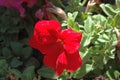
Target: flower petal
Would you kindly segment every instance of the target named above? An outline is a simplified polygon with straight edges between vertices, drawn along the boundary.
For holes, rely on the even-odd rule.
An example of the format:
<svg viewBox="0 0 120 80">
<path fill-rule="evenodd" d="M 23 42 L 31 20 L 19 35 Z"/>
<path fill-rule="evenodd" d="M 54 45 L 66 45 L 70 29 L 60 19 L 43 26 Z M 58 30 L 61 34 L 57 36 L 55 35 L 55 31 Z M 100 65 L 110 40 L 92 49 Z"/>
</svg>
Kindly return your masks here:
<svg viewBox="0 0 120 80">
<path fill-rule="evenodd" d="M 78 69 L 82 64 L 82 60 L 79 54 L 79 52 L 75 52 L 74 54 L 69 54 L 67 55 L 68 65 L 67 63 L 66 69 L 68 72 L 72 72 Z"/>
<path fill-rule="evenodd" d="M 50 21 L 46 20 L 42 20 L 44 21 L 39 21 L 35 26 L 34 33 L 32 37 L 31 37 L 29 41 L 29 45 L 34 48 L 39 50 L 40 51 L 44 54 L 50 53 L 54 51 L 54 47 L 55 49 L 57 45 L 58 47 L 57 48 L 59 49 L 59 44 L 61 47 L 61 45 L 58 41 L 57 43 L 58 37 L 58 32 L 60 31 L 60 27 L 61 27 L 59 22 L 54 20 L 48 20 Z"/>
<path fill-rule="evenodd" d="M 34 33 L 37 33 L 34 35 L 38 35 L 38 38 L 42 45 L 43 44 L 47 44 L 56 42 L 56 41 L 58 37 L 58 32 L 59 32 L 61 27 L 59 22 L 54 20 L 51 20 L 47 21 L 49 20 L 45 20 L 37 22 L 37 25 L 36 23 Z"/>
<path fill-rule="evenodd" d="M 57 76 L 61 75 L 65 68 L 63 64 L 59 64 L 55 70 L 56 74 L 56 76 Z"/>
<path fill-rule="evenodd" d="M 35 36 L 32 36 L 29 40 L 29 45 L 34 48 L 38 50 L 41 50 L 39 48 L 39 44 L 40 44 L 38 40 Z"/>
<path fill-rule="evenodd" d="M 41 46 L 41 50 L 44 54 L 45 52 L 44 63 L 44 64 L 52 68 L 56 69 L 56 63 L 58 56 L 62 53 L 63 49 L 62 45 L 59 43 L 54 44 L 45 46 Z"/>
<path fill-rule="evenodd" d="M 64 47 L 67 52 L 70 53 L 75 53 L 77 50 L 78 52 L 78 50 L 80 46 L 80 42 L 82 38 L 82 34 L 77 32 L 75 32 L 71 29 L 66 29 L 61 31 L 61 35 L 60 36 L 64 43 Z"/>
<path fill-rule="evenodd" d="M 55 68 L 56 74 L 57 76 L 61 74 L 64 70 L 67 64 L 68 64 L 67 59 L 65 52 L 63 52 L 60 54 L 59 55 L 56 62 L 56 70 Z"/>
</svg>

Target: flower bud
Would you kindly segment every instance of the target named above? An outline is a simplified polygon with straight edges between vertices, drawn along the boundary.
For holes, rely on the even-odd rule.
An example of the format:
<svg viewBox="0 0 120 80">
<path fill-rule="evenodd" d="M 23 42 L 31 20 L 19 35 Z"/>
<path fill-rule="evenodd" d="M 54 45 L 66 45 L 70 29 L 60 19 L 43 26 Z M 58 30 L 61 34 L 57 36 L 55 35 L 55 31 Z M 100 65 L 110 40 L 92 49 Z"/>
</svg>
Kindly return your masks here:
<svg viewBox="0 0 120 80">
<path fill-rule="evenodd" d="M 50 12 L 53 13 L 62 18 L 66 20 L 68 20 L 68 18 L 65 12 L 63 12 L 65 11 L 60 8 L 53 5 L 52 7 L 46 9 Z"/>
</svg>

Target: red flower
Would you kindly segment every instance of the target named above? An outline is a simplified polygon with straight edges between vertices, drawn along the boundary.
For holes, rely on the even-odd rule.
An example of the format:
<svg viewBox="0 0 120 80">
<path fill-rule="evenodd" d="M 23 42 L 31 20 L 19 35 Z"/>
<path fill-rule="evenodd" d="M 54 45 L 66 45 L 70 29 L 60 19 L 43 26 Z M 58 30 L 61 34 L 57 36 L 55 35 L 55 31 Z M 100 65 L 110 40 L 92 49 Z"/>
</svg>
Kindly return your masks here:
<svg viewBox="0 0 120 80">
<path fill-rule="evenodd" d="M 22 3 L 25 2 L 27 3 L 27 6 L 31 8 L 32 7 L 37 3 L 37 0 L 0 0 L 0 6 L 4 6 L 8 8 L 8 9 L 13 8 L 19 11 L 20 12 L 20 16 L 23 17 L 25 16 L 25 10 L 22 6 Z"/>
<path fill-rule="evenodd" d="M 61 26 L 59 22 L 54 20 L 42 20 L 44 21 L 39 21 L 35 26 L 34 33 L 32 37 L 30 38 L 29 45 L 34 48 L 39 50 L 40 51 L 45 55 L 44 58 L 44 64 L 52 68 L 56 71 L 56 74 L 57 76 L 61 74 L 64 70 L 65 68 L 68 72 L 72 72 L 76 70 L 81 66 L 82 62 L 82 60 L 79 54 L 79 51 L 78 50 L 80 46 L 80 43 L 82 36 L 83 35 L 77 32 L 75 32 L 71 29 L 69 29 L 61 30 Z"/>
</svg>

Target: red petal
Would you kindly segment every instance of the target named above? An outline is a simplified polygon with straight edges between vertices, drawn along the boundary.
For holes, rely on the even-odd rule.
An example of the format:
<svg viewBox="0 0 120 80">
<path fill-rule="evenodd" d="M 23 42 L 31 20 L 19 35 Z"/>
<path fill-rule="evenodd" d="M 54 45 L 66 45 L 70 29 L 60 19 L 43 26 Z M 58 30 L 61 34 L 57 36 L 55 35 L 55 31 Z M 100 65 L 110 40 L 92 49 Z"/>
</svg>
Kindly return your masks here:
<svg viewBox="0 0 120 80">
<path fill-rule="evenodd" d="M 59 22 L 54 20 L 45 20 L 37 22 L 37 24 L 35 26 L 34 34 L 35 32 L 37 36 L 38 34 L 38 37 L 39 41 L 43 44 L 47 44 L 56 42 L 57 38 L 58 38 L 58 34 L 60 30 L 61 27 Z"/>
<path fill-rule="evenodd" d="M 29 45 L 34 48 L 38 50 L 40 50 L 39 45 L 40 43 L 35 36 L 32 36 L 29 40 Z"/>
<path fill-rule="evenodd" d="M 56 72 L 56 76 L 57 76 L 61 75 L 65 68 L 63 64 L 59 64 L 55 70 Z"/>
<path fill-rule="evenodd" d="M 79 52 L 77 52 L 73 54 L 68 54 L 67 57 L 68 63 L 66 67 L 67 71 L 72 72 L 78 69 L 82 64 L 82 60 L 79 54 Z"/>
<path fill-rule="evenodd" d="M 56 63 L 56 67 L 55 72 L 56 70 L 56 75 L 59 76 L 64 70 L 67 64 L 68 64 L 67 59 L 65 52 L 64 52 L 60 54 L 57 59 Z"/>
<path fill-rule="evenodd" d="M 58 41 L 58 33 L 60 30 L 60 23 L 56 21 L 52 20 L 42 20 L 44 21 L 39 21 L 35 26 L 34 33 L 29 42 L 30 46 L 34 48 L 39 50 L 44 54 L 50 53 L 51 50 L 53 52 L 54 51 L 54 47 L 58 46 L 59 48 L 58 44 L 57 39 Z"/>
<path fill-rule="evenodd" d="M 67 52 L 70 53 L 76 53 L 74 52 L 78 51 L 79 47 L 80 47 L 80 43 L 82 36 L 82 34 L 77 32 L 72 31 L 74 30 L 68 29 L 63 30 L 61 31 L 61 35 L 60 36 L 64 43 L 64 47 Z"/>
<path fill-rule="evenodd" d="M 42 45 L 45 45 L 47 47 L 45 44 L 51 44 L 56 42 L 57 40 L 57 36 L 58 32 L 60 29 L 60 23 L 56 21 L 51 20 L 47 21 L 48 20 L 45 20 L 37 22 L 35 26 L 34 33 L 29 42 L 29 43 L 31 46 L 32 47 L 41 50 L 38 48 Z"/>
<path fill-rule="evenodd" d="M 56 64 L 58 56 L 63 52 L 63 48 L 61 44 L 60 43 L 56 43 L 56 44 L 49 45 L 42 47 L 41 45 L 41 51 L 45 53 L 46 53 L 44 59 L 44 64 L 52 68 L 56 69 Z M 45 47 L 46 47 L 46 48 L 45 49 Z"/>
<path fill-rule="evenodd" d="M 38 29 L 39 30 L 42 31 L 42 29 L 46 29 L 47 30 L 48 29 L 49 30 L 59 31 L 61 29 L 61 26 L 59 22 L 55 20 L 43 20 L 36 23 L 36 25 L 35 25 L 35 29 Z M 41 28 L 43 28 L 41 29 Z"/>
</svg>

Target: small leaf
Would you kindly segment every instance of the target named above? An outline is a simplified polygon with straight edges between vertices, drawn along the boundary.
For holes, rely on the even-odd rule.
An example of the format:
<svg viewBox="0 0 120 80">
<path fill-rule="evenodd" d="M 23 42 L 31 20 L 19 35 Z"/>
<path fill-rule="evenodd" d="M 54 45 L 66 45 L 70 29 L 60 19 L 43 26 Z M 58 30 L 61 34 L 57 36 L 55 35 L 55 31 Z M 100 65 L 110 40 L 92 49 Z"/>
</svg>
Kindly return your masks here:
<svg viewBox="0 0 120 80">
<path fill-rule="evenodd" d="M 119 13 L 115 15 L 111 22 L 112 24 L 112 26 L 119 26 L 120 25 L 119 20 L 120 22 L 120 13 Z"/>
<path fill-rule="evenodd" d="M 115 14 L 119 12 L 119 11 L 116 10 L 115 7 L 109 4 L 101 4 L 100 6 L 105 13 L 106 15 L 110 17 L 115 16 Z"/>
<path fill-rule="evenodd" d="M 97 40 L 102 43 L 108 42 L 104 39 L 100 38 Z"/>
<path fill-rule="evenodd" d="M 72 15 L 73 14 L 69 12 L 67 15 L 68 15 L 69 19 L 73 19 Z"/>
<path fill-rule="evenodd" d="M 103 36 L 103 39 L 108 40 L 110 39 L 108 35 L 106 34 L 101 35 Z"/>
<path fill-rule="evenodd" d="M 26 48 L 23 48 L 21 53 L 25 59 L 29 58 L 31 56 L 32 52 L 32 48 L 28 47 L 24 47 Z"/>
<path fill-rule="evenodd" d="M 24 63 L 22 62 L 16 58 L 13 58 L 10 64 L 12 68 L 13 67 L 16 68 L 22 65 Z"/>
<path fill-rule="evenodd" d="M 93 22 L 90 16 L 84 21 L 84 28 L 85 32 L 89 34 L 89 33 L 93 32 L 92 31 Z"/>
<path fill-rule="evenodd" d="M 72 16 L 73 16 L 73 20 L 74 22 L 78 14 L 77 10 L 76 12 L 74 12 Z"/>
<path fill-rule="evenodd" d="M 75 77 L 76 78 L 82 78 L 83 77 L 92 70 L 93 70 L 93 65 L 91 64 L 84 64 L 77 73 Z"/>
<path fill-rule="evenodd" d="M 91 38 L 88 34 L 88 36 L 84 35 L 81 43 L 81 46 L 84 47 L 89 45 L 92 39 L 92 36 Z"/>
<path fill-rule="evenodd" d="M 44 66 L 37 71 L 39 75 L 43 76 L 44 77 L 52 79 L 56 79 L 57 77 L 56 78 L 55 73 L 53 69 L 51 68 L 49 68 L 45 66 Z"/>
<path fill-rule="evenodd" d="M 106 75 L 109 78 L 109 80 L 113 80 L 113 76 L 112 76 L 113 75 L 113 72 L 111 72 L 111 70 L 106 71 Z M 112 70 L 113 71 L 113 70 Z"/>
<path fill-rule="evenodd" d="M 35 68 L 38 68 L 40 65 L 39 61 L 35 58 L 33 57 L 31 57 L 25 64 L 26 67 L 31 66 L 35 66 Z"/>
<path fill-rule="evenodd" d="M 16 56 L 20 56 L 21 54 L 21 50 L 23 49 L 23 45 L 21 43 L 13 41 L 13 42 L 10 43 L 10 45 L 13 51 Z"/>
<path fill-rule="evenodd" d="M 115 78 L 118 79 L 120 76 L 120 72 L 117 70 L 115 70 L 114 73 Z"/>
<path fill-rule="evenodd" d="M 7 58 L 11 57 L 12 55 L 10 49 L 6 47 L 2 48 L 2 55 Z"/>
<path fill-rule="evenodd" d="M 33 80 L 33 79 L 35 76 L 35 70 L 34 72 L 35 67 L 34 66 L 30 66 L 26 68 L 23 73 L 21 77 L 21 80 Z"/>
</svg>

